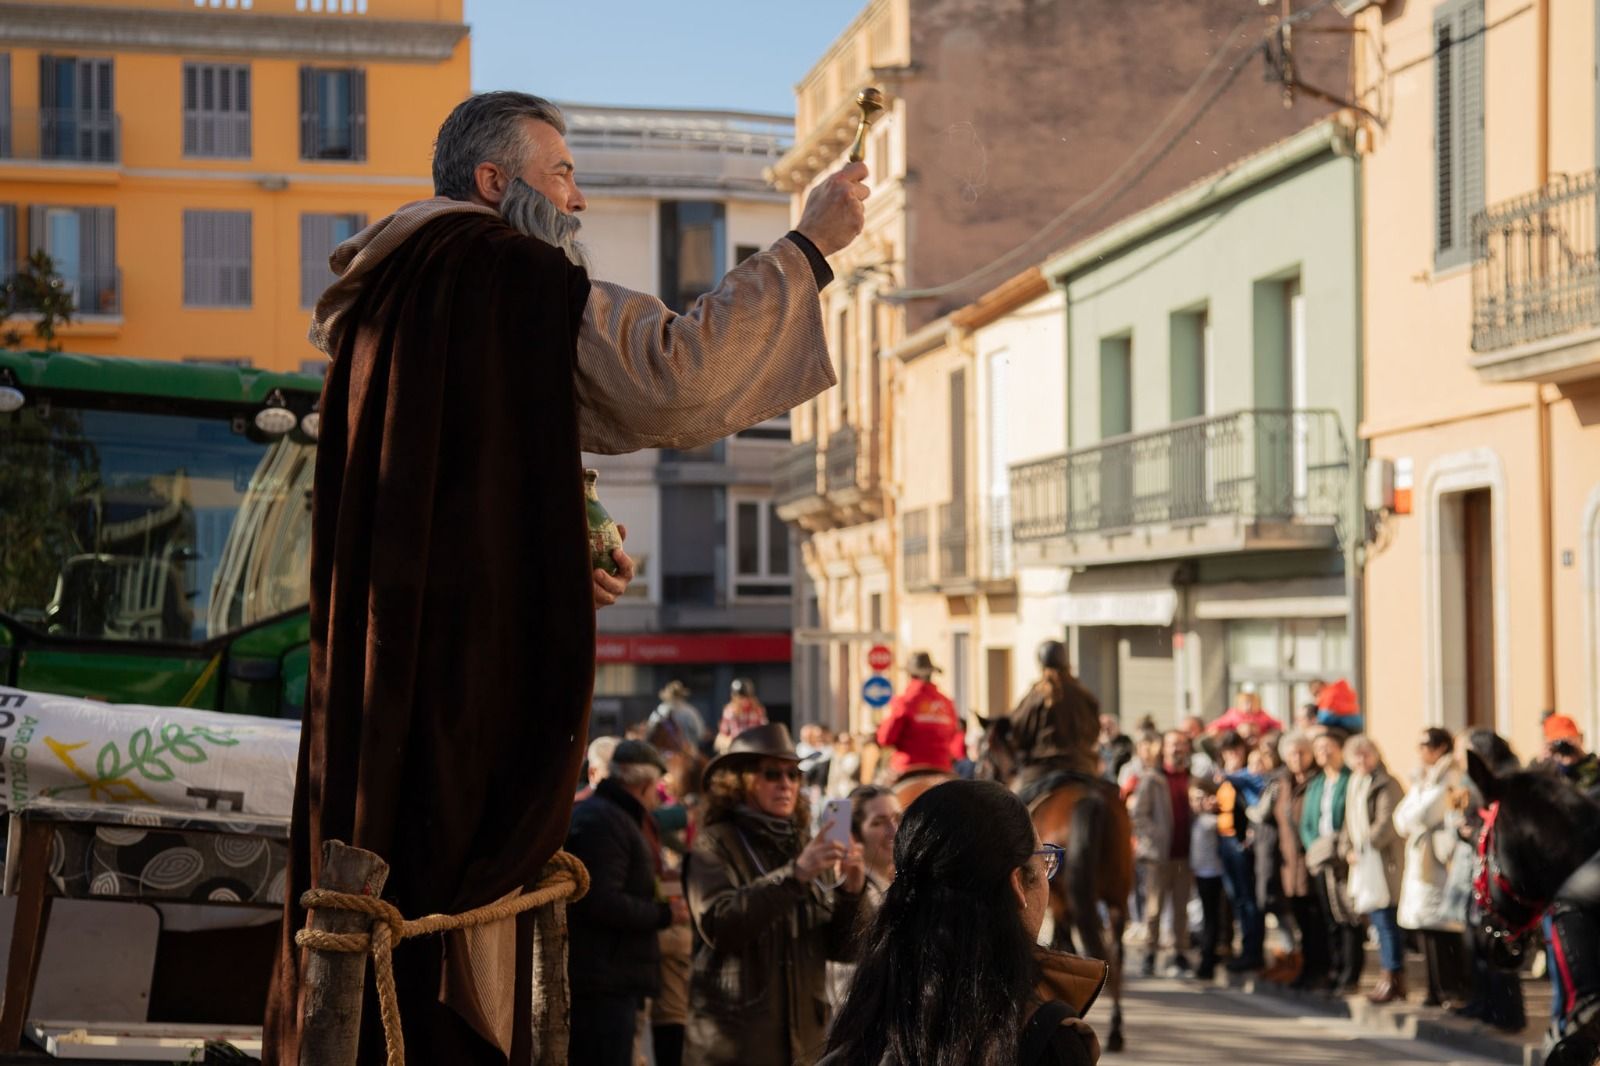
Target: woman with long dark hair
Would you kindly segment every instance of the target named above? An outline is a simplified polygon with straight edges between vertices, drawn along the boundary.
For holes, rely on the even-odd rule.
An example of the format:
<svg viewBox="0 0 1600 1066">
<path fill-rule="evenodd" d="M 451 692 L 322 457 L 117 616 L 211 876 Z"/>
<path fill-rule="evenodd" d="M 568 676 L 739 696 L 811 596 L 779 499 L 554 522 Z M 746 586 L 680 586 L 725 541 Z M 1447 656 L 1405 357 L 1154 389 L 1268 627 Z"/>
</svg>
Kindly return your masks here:
<svg viewBox="0 0 1600 1066">
<path fill-rule="evenodd" d="M 824 1066 L 996 1066 L 1000 1064 L 1071 1066 L 1096 1062 L 1100 1048 L 1093 1032 L 1081 1019 L 1105 983 L 1106 964 L 1037 947 L 1037 937 L 1048 903 L 1048 882 L 1060 866 L 1060 849 L 1042 847 L 1023 803 L 996 782 L 952 781 L 932 788 L 909 807 L 894 840 L 894 876 L 868 932 L 854 982 L 830 1032 Z"/>
</svg>

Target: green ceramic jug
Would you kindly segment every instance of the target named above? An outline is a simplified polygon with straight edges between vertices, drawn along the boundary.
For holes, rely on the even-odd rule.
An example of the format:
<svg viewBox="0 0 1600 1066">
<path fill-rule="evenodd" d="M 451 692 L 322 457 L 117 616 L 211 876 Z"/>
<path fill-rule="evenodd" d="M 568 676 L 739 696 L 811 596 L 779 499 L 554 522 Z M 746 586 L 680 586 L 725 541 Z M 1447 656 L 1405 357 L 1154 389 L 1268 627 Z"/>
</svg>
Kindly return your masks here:
<svg viewBox="0 0 1600 1066">
<path fill-rule="evenodd" d="M 596 487 L 598 471 L 585 468 L 584 478 L 587 518 L 593 568 L 615 575 L 620 571 L 612 555 L 613 550 L 621 548 L 623 544 L 618 526 L 600 502 Z"/>
</svg>

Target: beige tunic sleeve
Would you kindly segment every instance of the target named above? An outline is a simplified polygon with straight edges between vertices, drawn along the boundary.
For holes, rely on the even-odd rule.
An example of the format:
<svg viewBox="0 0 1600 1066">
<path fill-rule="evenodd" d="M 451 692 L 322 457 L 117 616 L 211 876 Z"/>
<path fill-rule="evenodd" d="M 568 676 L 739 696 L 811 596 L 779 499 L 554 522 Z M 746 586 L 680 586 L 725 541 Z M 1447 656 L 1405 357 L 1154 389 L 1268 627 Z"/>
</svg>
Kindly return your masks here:
<svg viewBox="0 0 1600 1066">
<path fill-rule="evenodd" d="M 781 239 L 769 249 L 745 260 L 727 275 L 716 290 L 702 297 L 681 316 L 653 297 L 606 282 L 593 282 L 577 344 L 577 387 L 581 448 L 592 453 L 617 454 L 647 448 L 691 448 L 707 444 L 787 411 L 836 383 L 826 345 L 815 278 L 805 254 L 789 239 Z"/>
</svg>

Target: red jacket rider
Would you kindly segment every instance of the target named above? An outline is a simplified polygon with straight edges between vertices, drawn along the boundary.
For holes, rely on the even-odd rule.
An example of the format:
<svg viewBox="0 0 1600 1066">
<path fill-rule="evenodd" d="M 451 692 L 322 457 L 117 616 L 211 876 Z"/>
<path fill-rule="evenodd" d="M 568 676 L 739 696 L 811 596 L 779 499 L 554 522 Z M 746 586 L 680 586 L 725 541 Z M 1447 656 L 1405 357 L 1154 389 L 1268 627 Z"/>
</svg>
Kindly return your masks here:
<svg viewBox="0 0 1600 1066">
<path fill-rule="evenodd" d="M 897 777 L 911 768 L 927 767 L 948 773 L 953 772 L 953 761 L 966 757 L 965 734 L 953 702 L 937 689 L 930 675 L 936 671 L 925 654 L 918 654 L 912 661 L 913 679 L 905 690 L 891 702 L 889 712 L 879 725 L 876 737 L 878 745 L 895 748 L 890 767 L 892 774 Z M 925 676 L 920 668 L 926 664 Z"/>
</svg>

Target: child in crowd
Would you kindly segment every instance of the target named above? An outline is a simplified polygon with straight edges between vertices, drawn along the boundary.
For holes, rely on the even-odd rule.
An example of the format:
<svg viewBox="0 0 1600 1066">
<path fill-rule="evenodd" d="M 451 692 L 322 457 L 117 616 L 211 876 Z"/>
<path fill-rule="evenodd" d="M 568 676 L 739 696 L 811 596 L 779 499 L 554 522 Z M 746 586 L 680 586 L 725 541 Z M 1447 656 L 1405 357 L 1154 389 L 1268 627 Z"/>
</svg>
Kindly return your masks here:
<svg viewBox="0 0 1600 1066">
<path fill-rule="evenodd" d="M 1199 964 L 1194 977 L 1203 980 L 1213 979 L 1217 962 L 1223 889 L 1222 866 L 1217 826 L 1218 801 L 1216 795 L 1195 787 L 1190 790 L 1190 803 L 1195 814 L 1191 829 L 1190 862 L 1202 910 Z"/>
</svg>

